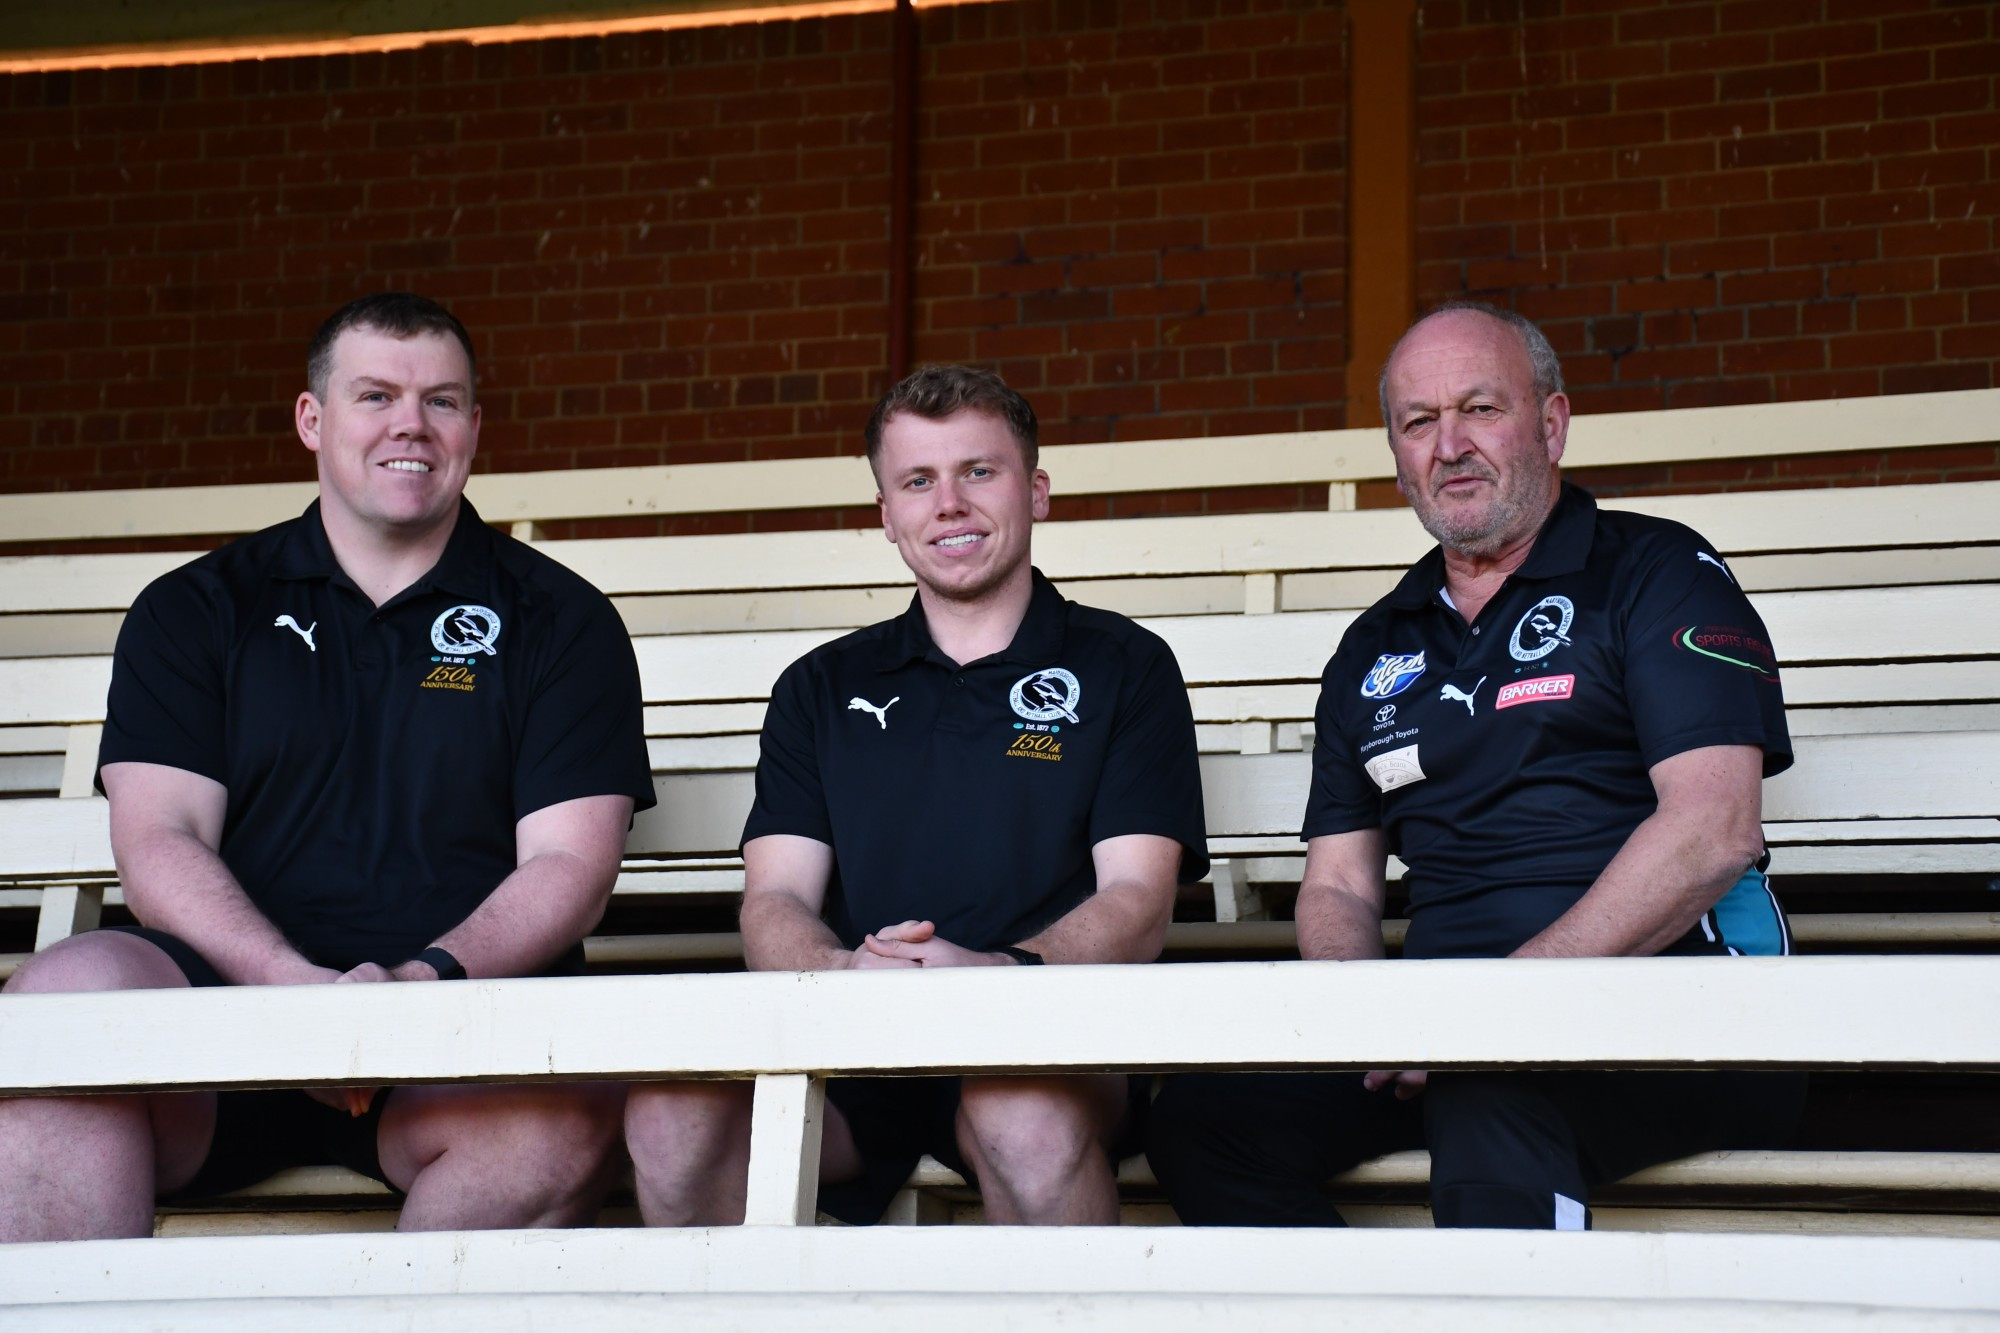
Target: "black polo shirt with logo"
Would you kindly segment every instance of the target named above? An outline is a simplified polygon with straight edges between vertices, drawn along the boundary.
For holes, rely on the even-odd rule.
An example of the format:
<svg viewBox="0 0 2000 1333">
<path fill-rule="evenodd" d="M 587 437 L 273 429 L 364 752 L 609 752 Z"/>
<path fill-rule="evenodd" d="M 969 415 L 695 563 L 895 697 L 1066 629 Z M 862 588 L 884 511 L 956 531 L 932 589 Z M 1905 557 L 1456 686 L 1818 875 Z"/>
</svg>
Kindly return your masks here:
<svg viewBox="0 0 2000 1333">
<path fill-rule="evenodd" d="M 933 644 L 919 599 L 902 615 L 824 645 L 788 667 L 773 689 L 744 841 L 771 834 L 800 835 L 832 846 L 836 858 L 823 916 L 845 946 L 857 947 L 866 933 L 906 920 L 932 920 L 941 938 L 974 950 L 990 950 L 1032 937 L 1096 891 L 1092 846 L 1111 837 L 1150 833 L 1180 842 L 1182 883 L 1206 874 L 1207 858 L 1196 741 L 1188 696 L 1173 653 L 1160 638 L 1119 615 L 1069 602 L 1036 571 L 1029 609 L 1007 650 L 971 663 L 955 665 Z"/>
<path fill-rule="evenodd" d="M 1313 782 L 1303 832 L 1305 839 L 1380 826 L 1406 865 L 1411 922 L 1404 953 L 1412 957 L 1505 956 L 1574 905 L 1657 803 L 1648 768 L 1686 750 L 1719 745 L 1757 745 L 1768 777 L 1792 762 L 1776 660 L 1763 624 L 1714 548 L 1682 524 L 1636 514 L 1600 510 L 1588 493 L 1567 484 L 1527 559 L 1469 626 L 1446 599 L 1442 552 L 1435 549 L 1350 627 L 1324 673 L 1317 711 Z M 1724 947 L 1718 922 L 1742 922 L 1739 934 L 1784 937 L 1762 876 L 1752 871 L 1727 911 L 1704 917 L 1684 944 Z"/>
<path fill-rule="evenodd" d="M 140 760 L 210 777 L 229 791 L 220 855 L 254 903 L 315 963 L 344 970 L 360 962 L 401 963 L 464 919 L 516 868 L 515 822 L 531 812 L 586 795 L 631 795 L 641 810 L 653 804 L 636 661 L 619 617 L 602 593 L 555 561 L 487 527 L 466 501 L 437 566 L 378 610 L 337 565 L 315 503 L 302 517 L 239 540 L 158 579 L 135 601 L 118 639 L 99 765 Z"/>
</svg>

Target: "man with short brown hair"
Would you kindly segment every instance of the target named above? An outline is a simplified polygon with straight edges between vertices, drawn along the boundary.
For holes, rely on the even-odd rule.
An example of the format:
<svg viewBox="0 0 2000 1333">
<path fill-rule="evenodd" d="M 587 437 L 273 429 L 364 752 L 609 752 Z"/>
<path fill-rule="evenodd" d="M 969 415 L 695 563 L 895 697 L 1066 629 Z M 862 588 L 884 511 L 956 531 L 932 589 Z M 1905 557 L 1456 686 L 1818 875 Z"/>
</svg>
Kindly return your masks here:
<svg viewBox="0 0 2000 1333">
<path fill-rule="evenodd" d="M 917 580 L 916 594 L 904 615 L 836 640 L 794 663 L 776 684 L 762 734 L 756 801 L 743 837 L 746 883 L 741 919 L 747 965 L 755 970 L 883 969 L 1145 962 L 1159 954 L 1179 881 L 1199 879 L 1207 864 L 1194 730 L 1186 690 L 1168 646 L 1124 617 L 1067 602 L 1029 563 L 1033 524 L 1048 514 L 1049 477 L 1037 467 L 1034 411 L 990 371 L 926 366 L 883 395 L 865 431 L 885 530 Z M 1110 1224 L 1118 1217 L 1112 1160 L 1134 1150 L 1148 1082 L 1112 1075 L 832 1080 L 820 1164 L 820 1208 L 850 1222 L 873 1223 L 926 1151 L 976 1179 L 991 1222 Z M 642 1213 L 654 1225 L 710 1225 L 743 1220 L 751 1090 L 743 1083 L 637 1085 L 629 1096 L 627 1126 Z M 902 984 L 920 1005 L 924 982 L 884 977 L 879 984 Z"/>
<path fill-rule="evenodd" d="M 238 541 L 155 580 L 133 604 L 116 650 L 99 770 L 125 899 L 139 925 L 77 935 L 29 959 L 6 985 L 9 993 L 453 980 L 580 971 L 583 938 L 608 901 L 632 811 L 652 804 L 635 661 L 623 625 L 604 596 L 558 563 L 486 527 L 463 495 L 481 424 L 470 338 L 449 311 L 412 293 L 384 293 L 349 302 L 320 328 L 295 408 L 298 436 L 317 459 L 320 498 L 299 518 Z M 78 1097 L 0 1101 L 0 1240 L 150 1235 L 156 1197 L 224 1193 L 294 1164 L 346 1164 L 402 1191 L 405 1230 L 578 1225 L 593 1217 L 609 1178 L 623 1091 L 614 1085 L 540 1084 Z"/>
</svg>

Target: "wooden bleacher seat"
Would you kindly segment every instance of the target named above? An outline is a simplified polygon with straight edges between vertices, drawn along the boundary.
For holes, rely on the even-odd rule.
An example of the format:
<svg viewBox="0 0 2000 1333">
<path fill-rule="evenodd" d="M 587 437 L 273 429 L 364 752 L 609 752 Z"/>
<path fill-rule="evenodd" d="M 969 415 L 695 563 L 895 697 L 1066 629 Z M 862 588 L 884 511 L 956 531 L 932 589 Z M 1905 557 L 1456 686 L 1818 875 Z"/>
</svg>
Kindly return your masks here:
<svg viewBox="0 0 2000 1333">
<path fill-rule="evenodd" d="M 1767 787 L 1767 831 L 1780 884 L 1868 882 L 1868 910 L 1843 910 L 1837 893 L 1794 918 L 1795 935 L 1808 949 L 1990 951 L 2000 936 L 2000 913 L 1956 890 L 1946 911 L 1930 886 L 2000 870 L 2000 482 L 1662 497 L 1611 502 L 1688 522 L 1711 537 L 1760 607 L 1784 656 L 1799 766 Z M 1215 856 L 1211 907 L 1170 929 L 1172 956 L 1276 957 L 1296 947 L 1282 908 L 1303 863 L 1296 837 L 1317 676 L 1344 626 L 1430 544 L 1407 511 L 1352 510 L 1355 483 L 1385 476 L 1390 457 L 1378 431 L 1050 449 L 1043 454 L 1060 494 L 1184 488 L 1280 483 L 1328 486 L 1328 512 L 1048 523 L 1036 536 L 1038 563 L 1073 596 L 1139 616 L 1173 643 L 1189 682 L 1201 738 Z M 594 969 L 734 967 L 741 941 L 722 928 L 742 879 L 735 853 L 766 691 L 782 666 L 814 644 L 902 609 L 908 577 L 877 530 L 539 542 L 611 593 L 633 632 L 645 683 L 648 735 L 663 806 L 638 822 L 606 929 L 587 946 Z M 94 923 L 101 902 L 119 903 L 100 801 L 88 794 L 113 636 L 130 597 L 186 553 L 0 557 L 0 795 L 0 903 L 0 922 L 37 912 L 37 946 Z M 1605 1225 L 1838 1228 L 1984 1234 L 2000 1204 L 1987 1154 L 1803 1154 L 1764 1157 L 1748 1177 L 1739 1154 L 1694 1159 L 1663 1185 L 1635 1178 Z M 1579 418 L 1568 463 L 1577 467 L 1990 440 L 2000 390 L 1891 399 Z M 475 478 L 474 497 L 489 519 L 531 525 L 619 514 L 815 507 L 871 489 L 857 459 Z M 23 541 L 244 531 L 302 508 L 311 488 L 257 487 L 174 492 L 0 498 L 0 530 Z M 163 1212 L 162 1231 L 380 1226 L 389 1218 L 381 1194 L 340 1173 L 306 1173 L 193 1212 Z M 1421 1221 L 1420 1159 L 1386 1159 L 1339 1185 L 1371 1221 Z M 965 1216 L 974 1207 L 935 1165 L 920 1171 L 906 1214 Z M 685 915 L 678 904 L 705 911 L 709 930 L 631 924 Z M 1144 1168 L 1128 1182 L 1146 1218 Z"/>
<path fill-rule="evenodd" d="M 1995 1067 L 2000 1033 L 1983 1015 L 2000 982 L 2000 958 L 1828 958 L 1757 961 L 1714 959 L 1253 963 L 876 976 L 845 973 L 469 982 L 451 987 L 155 992 L 141 1005 L 117 995 L 15 997 L 0 1028 L 0 1093 L 472 1079 L 622 1077 L 673 1070 L 692 1077 L 755 1077 L 749 1225 L 741 1228 L 433 1236 L 223 1237 L 175 1242 L 85 1242 L 0 1249 L 0 1301 L 107 1319 L 125 1302 L 213 1299 L 221 1271 L 229 1293 L 287 1300 L 413 1297 L 423 1293 L 528 1297 L 575 1291 L 880 1293 L 925 1290 L 949 1272 L 951 1291 L 1388 1294 L 1430 1300 L 1441 1294 L 1798 1303 L 1797 1318 L 1846 1315 L 1850 1306 L 1989 1314 L 2000 1300 L 2000 1240 L 1936 1237 L 1485 1233 L 1395 1239 L 1358 1233 L 813 1227 L 809 1165 L 817 1160 L 820 1077 L 839 1072 L 1000 1072 L 1023 1069 L 1358 1068 L 1407 1061 L 1428 1066 Z M 1737 1174 L 1769 1173 L 1784 1163 L 1752 1155 Z M 1827 1177 L 1837 1191 L 1862 1165 L 1844 1160 Z M 1375 1163 L 1376 1176 L 1410 1176 L 1410 1161 Z M 1367 1269 L 1368 1256 L 1397 1258 L 1394 1268 Z M 1282 1014 L 1283 1022 L 1245 1023 L 1254 1012 Z"/>
</svg>

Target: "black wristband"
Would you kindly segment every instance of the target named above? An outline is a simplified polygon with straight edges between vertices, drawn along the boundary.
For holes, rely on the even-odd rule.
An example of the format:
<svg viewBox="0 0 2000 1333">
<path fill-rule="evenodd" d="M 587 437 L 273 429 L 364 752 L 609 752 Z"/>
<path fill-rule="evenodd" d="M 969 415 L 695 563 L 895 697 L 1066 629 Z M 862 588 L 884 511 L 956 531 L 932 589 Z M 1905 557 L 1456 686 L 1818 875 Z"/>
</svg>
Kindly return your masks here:
<svg viewBox="0 0 2000 1333">
<path fill-rule="evenodd" d="M 427 964 L 435 970 L 440 980 L 453 980 L 468 979 L 466 969 L 451 953 L 441 947 L 433 945 L 421 951 L 413 960 Z"/>
<path fill-rule="evenodd" d="M 1008 955 L 1020 965 L 1041 965 L 1045 963 L 1043 956 L 1035 952 L 1016 946 L 1002 946 L 995 951 Z"/>
</svg>

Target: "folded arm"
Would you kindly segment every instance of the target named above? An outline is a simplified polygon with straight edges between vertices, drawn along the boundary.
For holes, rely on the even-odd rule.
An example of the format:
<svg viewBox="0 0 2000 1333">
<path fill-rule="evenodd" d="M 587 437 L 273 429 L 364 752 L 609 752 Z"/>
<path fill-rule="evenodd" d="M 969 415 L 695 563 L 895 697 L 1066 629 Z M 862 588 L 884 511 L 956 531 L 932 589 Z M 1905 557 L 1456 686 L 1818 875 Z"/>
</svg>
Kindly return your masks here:
<svg viewBox="0 0 2000 1333">
<path fill-rule="evenodd" d="M 1589 890 L 1568 911 L 1514 952 L 1521 957 L 1640 956 L 1655 954 L 1681 938 L 1762 855 L 1761 795 L 1762 753 L 1756 746 L 1713 746 L 1684 752 L 1655 764 L 1649 771 L 1659 801 L 1654 813 L 1638 825 Z"/>
<path fill-rule="evenodd" d="M 1095 893 L 1042 931 L 1016 945 L 1054 964 L 1146 962 L 1158 958 L 1172 913 L 1182 849 L 1176 840 L 1158 835 L 1138 834 L 1107 838 L 1091 848 L 1098 887 Z M 883 928 L 864 941 L 863 950 L 927 967 L 1009 965 L 1019 961 L 1004 952 L 972 950 L 935 936 L 933 924 L 924 920 Z"/>
</svg>

